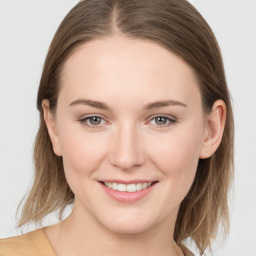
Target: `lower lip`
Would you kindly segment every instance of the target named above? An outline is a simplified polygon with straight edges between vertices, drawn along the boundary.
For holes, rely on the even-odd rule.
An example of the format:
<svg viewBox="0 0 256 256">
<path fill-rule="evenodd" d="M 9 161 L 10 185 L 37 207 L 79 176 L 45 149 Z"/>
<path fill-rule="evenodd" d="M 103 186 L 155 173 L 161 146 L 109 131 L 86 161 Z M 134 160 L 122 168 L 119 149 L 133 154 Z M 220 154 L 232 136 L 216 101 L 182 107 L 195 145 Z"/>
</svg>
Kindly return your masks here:
<svg viewBox="0 0 256 256">
<path fill-rule="evenodd" d="M 103 189 L 109 196 L 117 201 L 124 203 L 132 203 L 137 201 L 147 196 L 154 188 L 157 183 L 157 182 L 142 190 L 133 192 L 123 192 L 111 189 L 104 185 L 105 184 L 100 183 Z"/>
</svg>

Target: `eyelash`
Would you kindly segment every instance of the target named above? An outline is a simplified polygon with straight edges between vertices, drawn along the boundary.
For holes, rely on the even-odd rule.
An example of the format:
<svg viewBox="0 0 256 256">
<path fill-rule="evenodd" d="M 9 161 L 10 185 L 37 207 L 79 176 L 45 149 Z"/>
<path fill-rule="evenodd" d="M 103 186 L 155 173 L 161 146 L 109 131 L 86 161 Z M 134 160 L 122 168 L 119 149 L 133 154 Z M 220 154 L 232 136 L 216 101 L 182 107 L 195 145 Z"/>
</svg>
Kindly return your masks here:
<svg viewBox="0 0 256 256">
<path fill-rule="evenodd" d="M 156 115 L 151 118 L 150 121 L 155 120 L 160 117 L 165 119 L 168 123 L 168 124 L 161 125 L 157 125 L 156 124 L 157 128 L 161 128 L 168 127 L 174 125 L 177 121 L 178 120 L 174 117 L 171 118 L 171 117 L 163 115 Z M 100 125 L 92 125 L 85 123 L 92 118 L 96 117 L 101 119 L 102 120 L 106 120 L 102 117 L 97 115 L 92 115 L 78 120 L 81 124 L 93 129 L 98 128 L 102 128 L 102 126 Z"/>
</svg>

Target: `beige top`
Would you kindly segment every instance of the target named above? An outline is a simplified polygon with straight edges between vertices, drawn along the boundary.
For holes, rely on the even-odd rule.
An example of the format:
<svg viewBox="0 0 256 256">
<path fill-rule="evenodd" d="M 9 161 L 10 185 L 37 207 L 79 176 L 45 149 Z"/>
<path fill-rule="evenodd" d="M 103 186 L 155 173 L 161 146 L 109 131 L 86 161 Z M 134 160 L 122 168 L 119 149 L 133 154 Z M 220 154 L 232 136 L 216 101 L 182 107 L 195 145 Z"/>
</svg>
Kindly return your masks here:
<svg viewBox="0 0 256 256">
<path fill-rule="evenodd" d="M 1 239 L 0 240 L 0 256 L 56 256 L 56 255 L 45 233 L 42 228 L 35 230 L 22 235 Z M 182 245 L 180 246 L 185 256 L 193 256 L 195 255 L 184 246 Z"/>
<path fill-rule="evenodd" d="M 17 236 L 1 239 L 0 240 L 0 256 L 56 256 L 56 255 L 47 237 L 42 228 L 35 230 L 25 234 Z"/>
</svg>

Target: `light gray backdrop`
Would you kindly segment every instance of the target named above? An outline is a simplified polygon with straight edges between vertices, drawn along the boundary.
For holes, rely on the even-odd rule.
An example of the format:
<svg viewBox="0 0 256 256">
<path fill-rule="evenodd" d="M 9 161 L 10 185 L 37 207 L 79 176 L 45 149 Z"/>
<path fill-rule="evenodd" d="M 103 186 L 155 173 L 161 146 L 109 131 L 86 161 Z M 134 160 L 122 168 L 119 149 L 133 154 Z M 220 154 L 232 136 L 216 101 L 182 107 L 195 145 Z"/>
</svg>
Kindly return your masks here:
<svg viewBox="0 0 256 256">
<path fill-rule="evenodd" d="M 33 172 L 32 159 L 32 150 L 34 139 L 38 126 L 38 114 L 36 108 L 36 95 L 43 64 L 50 42 L 59 24 L 66 14 L 78 1 L 74 0 L 47 0 L 43 1 L 25 0 L 0 0 L 0 238 L 20 234 L 19 230 L 15 230 L 15 213 L 17 205 L 28 186 Z M 228 83 L 233 96 L 236 125 L 235 183 L 234 198 L 231 202 L 232 208 L 232 227 L 229 239 L 223 248 L 217 249 L 213 255 L 226 256 L 243 256 L 256 255 L 255 237 L 256 223 L 256 166 L 255 162 L 256 154 L 256 104 L 255 100 L 256 90 L 256 0 L 190 0 L 209 23 L 216 35 L 222 50 Z M 50 218 L 47 223 L 53 223 L 56 219 Z"/>
</svg>

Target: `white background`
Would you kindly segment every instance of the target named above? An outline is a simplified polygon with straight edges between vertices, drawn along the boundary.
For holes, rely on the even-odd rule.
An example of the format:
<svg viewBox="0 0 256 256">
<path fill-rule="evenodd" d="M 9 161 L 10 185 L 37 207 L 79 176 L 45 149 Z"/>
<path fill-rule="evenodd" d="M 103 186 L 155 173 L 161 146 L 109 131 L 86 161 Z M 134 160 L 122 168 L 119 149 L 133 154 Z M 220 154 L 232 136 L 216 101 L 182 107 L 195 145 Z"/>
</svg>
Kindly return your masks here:
<svg viewBox="0 0 256 256">
<path fill-rule="evenodd" d="M 13 229 L 16 225 L 15 213 L 18 203 L 28 187 L 33 172 L 32 159 L 32 149 L 38 126 L 38 113 L 36 109 L 36 95 L 43 64 L 51 40 L 59 24 L 67 13 L 78 1 L 74 0 L 47 0 L 43 1 L 25 0 L 0 0 L 0 238 L 10 236 L 19 235 L 21 231 Z M 228 83 L 234 102 L 234 108 L 236 125 L 235 178 L 234 197 L 231 202 L 232 208 L 232 226 L 230 235 L 224 247 L 215 251 L 214 255 L 223 256 L 243 256 L 256 255 L 255 243 L 256 233 L 256 166 L 255 162 L 256 154 L 256 100 L 256 0 L 190 0 L 203 15 L 214 31 L 222 50 Z"/>
</svg>

